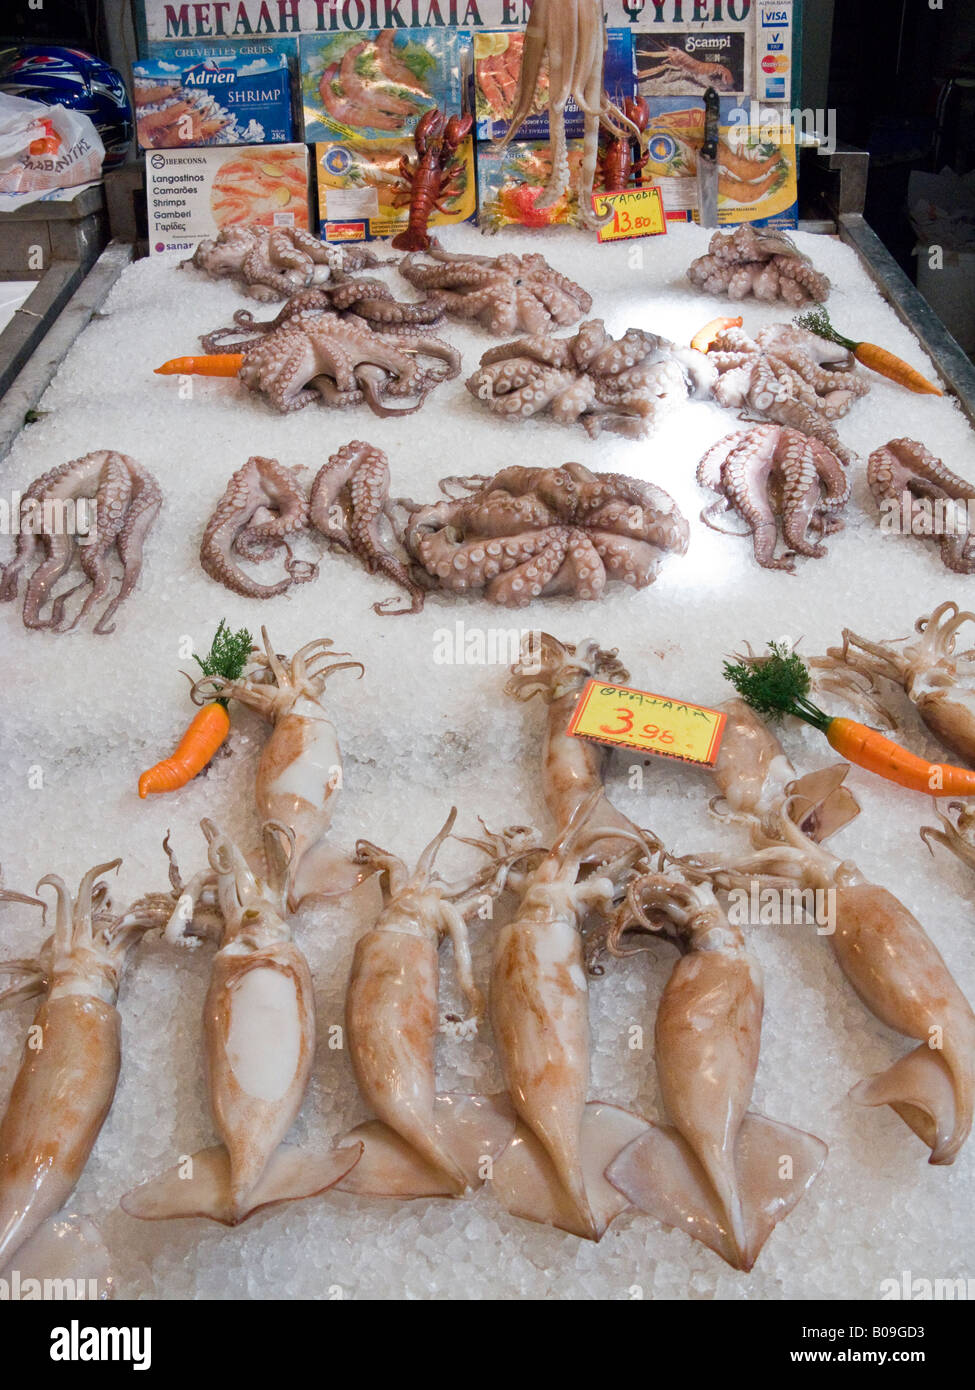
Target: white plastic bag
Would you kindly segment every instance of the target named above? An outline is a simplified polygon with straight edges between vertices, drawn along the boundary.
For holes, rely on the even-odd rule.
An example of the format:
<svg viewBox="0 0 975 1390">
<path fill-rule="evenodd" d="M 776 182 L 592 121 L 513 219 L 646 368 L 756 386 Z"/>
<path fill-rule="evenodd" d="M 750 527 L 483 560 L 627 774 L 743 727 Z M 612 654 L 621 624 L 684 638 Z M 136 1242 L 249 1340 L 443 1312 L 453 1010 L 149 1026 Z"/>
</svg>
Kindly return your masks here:
<svg viewBox="0 0 975 1390">
<path fill-rule="evenodd" d="M 105 150 L 103 143 L 91 119 L 85 114 L 59 106 L 50 106 L 0 92 L 0 193 L 36 193 L 88 183 L 99 178 Z"/>
</svg>

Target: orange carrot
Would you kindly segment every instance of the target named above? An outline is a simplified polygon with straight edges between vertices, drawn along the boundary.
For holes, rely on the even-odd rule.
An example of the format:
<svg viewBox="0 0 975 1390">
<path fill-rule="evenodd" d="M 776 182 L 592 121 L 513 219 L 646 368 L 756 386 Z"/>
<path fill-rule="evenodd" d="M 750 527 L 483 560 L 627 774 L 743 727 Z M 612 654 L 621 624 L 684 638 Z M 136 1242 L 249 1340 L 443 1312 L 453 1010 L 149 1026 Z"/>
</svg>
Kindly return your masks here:
<svg viewBox="0 0 975 1390">
<path fill-rule="evenodd" d="M 244 361 L 244 354 L 227 353 L 176 358 L 168 361 L 158 368 L 154 369 L 155 374 L 172 375 L 199 375 L 213 377 L 235 377 Z"/>
<path fill-rule="evenodd" d="M 142 774 L 139 779 L 139 796 L 144 799 L 150 794 L 167 792 L 183 787 L 206 767 L 225 740 L 230 730 L 230 719 L 224 704 L 215 702 L 206 705 L 197 713 L 172 756 L 163 760 Z"/>
<path fill-rule="evenodd" d="M 824 731 L 831 746 L 850 761 L 902 786 L 935 796 L 975 796 L 975 771 L 948 764 L 931 763 L 888 739 L 877 731 L 856 721 L 843 718 L 831 718 Z"/>
<path fill-rule="evenodd" d="M 820 306 L 815 310 L 796 318 L 796 324 L 829 341 L 833 341 L 849 350 L 859 362 L 876 372 L 916 393 L 942 396 L 943 392 L 918 371 L 886 349 L 869 342 L 857 342 L 841 335 L 833 328 L 826 310 Z"/>
<path fill-rule="evenodd" d="M 824 732 L 831 746 L 850 761 L 898 785 L 937 797 L 975 795 L 975 771 L 947 764 L 933 763 L 910 752 L 875 730 L 854 720 L 830 717 L 808 699 L 810 680 L 808 670 L 798 655 L 773 642 L 769 644 L 772 656 L 743 659 L 737 664 L 725 663 L 724 673 L 745 701 L 760 714 L 776 718 L 788 712 Z"/>
<path fill-rule="evenodd" d="M 853 345 L 854 356 L 865 366 L 916 393 L 942 396 L 943 392 L 916 370 L 887 350 L 867 341 Z"/>
<path fill-rule="evenodd" d="M 150 794 L 167 792 L 183 787 L 206 767 L 226 739 L 230 729 L 226 698 L 219 698 L 200 709 L 187 729 L 174 753 L 142 774 L 139 780 L 139 796 L 144 799 Z M 252 648 L 252 636 L 245 628 L 232 633 L 225 620 L 221 620 L 206 658 L 193 657 L 206 677 L 221 677 L 233 683 L 239 679 L 249 659 Z"/>
<path fill-rule="evenodd" d="M 707 352 L 719 334 L 729 328 L 734 327 L 741 327 L 743 322 L 742 317 L 739 316 L 735 318 L 721 317 L 713 319 L 694 335 L 691 341 L 691 347 L 702 352 Z"/>
</svg>

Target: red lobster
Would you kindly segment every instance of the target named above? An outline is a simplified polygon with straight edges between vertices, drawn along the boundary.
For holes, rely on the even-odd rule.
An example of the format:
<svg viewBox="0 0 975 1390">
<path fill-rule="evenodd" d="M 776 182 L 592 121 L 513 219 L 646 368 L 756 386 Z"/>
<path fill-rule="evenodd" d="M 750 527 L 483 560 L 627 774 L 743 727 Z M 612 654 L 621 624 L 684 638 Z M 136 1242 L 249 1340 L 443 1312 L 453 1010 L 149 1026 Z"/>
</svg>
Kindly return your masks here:
<svg viewBox="0 0 975 1390">
<path fill-rule="evenodd" d="M 400 176 L 408 187 L 397 194 L 395 205 L 401 208 L 409 204 L 410 210 L 408 227 L 392 241 L 393 248 L 410 251 L 428 250 L 433 243 L 427 228 L 434 209 L 446 213 L 445 200 L 460 191 L 454 184 L 461 167 L 455 159 L 458 147 L 470 134 L 473 124 L 472 115 L 448 117 L 437 110 L 431 110 L 424 115 L 417 125 L 414 140 L 419 159 L 413 168 L 405 156 L 400 160 Z"/>
<path fill-rule="evenodd" d="M 635 160 L 633 152 L 633 139 L 628 136 L 614 137 L 604 148 L 601 161 L 603 191 L 614 192 L 626 189 L 639 180 L 639 176 L 649 160 L 649 154 L 643 153 Z M 647 102 L 643 97 L 628 98 L 622 102 L 622 111 L 643 135 L 651 122 L 651 112 Z"/>
</svg>

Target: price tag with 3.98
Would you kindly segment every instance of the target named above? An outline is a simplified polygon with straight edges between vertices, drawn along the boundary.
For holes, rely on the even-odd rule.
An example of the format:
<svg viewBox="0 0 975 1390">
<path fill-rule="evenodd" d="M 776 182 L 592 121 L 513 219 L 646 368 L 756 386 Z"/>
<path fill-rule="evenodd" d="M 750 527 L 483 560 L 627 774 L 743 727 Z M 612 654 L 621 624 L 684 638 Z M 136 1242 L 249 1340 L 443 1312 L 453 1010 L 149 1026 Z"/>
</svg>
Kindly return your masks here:
<svg viewBox="0 0 975 1390">
<path fill-rule="evenodd" d="M 680 759 L 711 767 L 716 761 L 726 721 L 724 713 L 668 697 L 590 679 L 581 695 L 567 730 L 570 735 L 598 742 Z"/>
</svg>

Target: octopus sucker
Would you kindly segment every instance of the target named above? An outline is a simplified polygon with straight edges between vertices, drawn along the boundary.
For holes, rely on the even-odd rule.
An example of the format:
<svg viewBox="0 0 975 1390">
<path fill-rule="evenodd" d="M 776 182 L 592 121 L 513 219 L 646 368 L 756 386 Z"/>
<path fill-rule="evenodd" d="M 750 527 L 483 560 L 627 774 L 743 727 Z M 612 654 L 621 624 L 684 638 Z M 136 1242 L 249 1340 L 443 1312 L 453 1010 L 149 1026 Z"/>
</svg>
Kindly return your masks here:
<svg viewBox="0 0 975 1390">
<path fill-rule="evenodd" d="M 560 424 L 581 423 L 594 439 L 604 429 L 637 439 L 646 437 L 659 415 L 690 398 L 705 398 L 717 382 L 717 373 L 704 355 L 642 330 L 631 329 L 618 341 L 607 333 L 602 319 L 584 323 L 577 334 L 564 340 L 537 334 L 488 351 L 482 357 L 479 370 L 467 382 L 468 391 L 499 416 L 521 419 L 547 412 Z"/>
<path fill-rule="evenodd" d="M 145 543 L 162 503 L 162 493 L 154 476 L 131 457 L 111 450 L 98 450 L 53 469 L 35 480 L 21 496 L 20 527 L 14 559 L 4 567 L 0 584 L 0 601 L 16 600 L 22 575 L 30 564 L 40 559 L 27 582 L 23 611 L 24 626 L 34 630 L 69 631 L 107 595 L 113 579 L 110 561 L 113 551 L 123 566 L 118 591 L 101 614 L 93 629 L 97 635 L 109 635 L 115 630 L 111 620 L 122 602 L 130 595 L 140 577 Z M 54 594 L 55 587 L 77 559 L 84 576 L 82 582 L 66 592 Z M 76 615 L 69 623 L 65 616 L 66 601 L 87 583 L 91 587 Z M 51 603 L 49 616 L 43 616 L 46 604 Z M 82 517 L 88 526 L 82 531 Z"/>
<path fill-rule="evenodd" d="M 452 254 L 435 248 L 425 253 L 434 263 L 425 262 L 414 253 L 403 258 L 397 269 L 414 287 L 435 293 L 449 316 L 478 321 L 500 338 L 521 331 L 538 335 L 579 322 L 592 308 L 592 298 L 585 290 L 554 270 L 539 253 L 520 256 L 505 254 L 495 258 Z"/>
<path fill-rule="evenodd" d="M 698 467 L 698 483 L 718 493 L 720 498 L 702 512 L 702 520 L 714 530 L 723 530 L 716 518 L 730 510 L 740 518 L 752 536 L 755 559 L 764 568 L 794 572 L 796 553 L 817 559 L 827 553 L 824 546 L 809 539 L 810 532 L 825 535 L 841 528 L 838 514 L 849 499 L 852 486 L 840 459 L 819 441 L 780 425 L 764 425 L 724 437 L 705 454 Z M 788 549 L 776 556 L 779 524 Z"/>
<path fill-rule="evenodd" d="M 297 291 L 316 287 L 328 281 L 334 275 L 382 264 L 367 247 L 336 247 L 320 240 L 307 230 L 291 227 L 233 227 L 224 229 L 215 237 L 202 240 L 191 258 L 181 263 L 204 271 L 212 278 L 230 277 L 241 281 L 250 297 L 265 302 L 286 299 Z"/>
<path fill-rule="evenodd" d="M 662 1102 L 672 1124 L 654 1124 L 608 1164 L 607 1177 L 635 1207 L 705 1243 L 735 1268 L 750 1271 L 773 1227 L 794 1208 L 824 1165 L 828 1147 L 818 1138 L 749 1110 L 760 1050 L 763 1007 L 762 972 L 738 928 L 732 927 L 709 886 L 653 872 L 633 881 L 607 940 L 614 954 L 632 953 L 618 944 L 630 927 L 670 941 L 682 952 L 660 1000 L 655 1029 L 655 1055 Z M 788 1177 L 783 1177 L 784 1157 L 789 1159 Z"/>
<path fill-rule="evenodd" d="M 942 563 L 951 571 L 961 574 L 975 574 L 975 538 L 970 527 L 975 514 L 975 485 L 951 472 L 944 463 L 917 441 L 903 438 L 892 440 L 872 453 L 868 459 L 867 478 L 869 487 L 883 519 L 893 520 L 897 531 L 939 541 Z"/>
<path fill-rule="evenodd" d="M 822 302 L 828 297 L 830 286 L 828 278 L 815 270 L 811 263 L 783 233 L 757 229 L 746 223 L 729 232 L 718 231 L 712 236 L 707 254 L 693 261 L 687 273 L 691 283 L 708 293 L 716 295 L 725 294 L 731 299 L 740 300 L 752 295 L 761 301 L 780 302 L 796 307 Z"/>
</svg>

